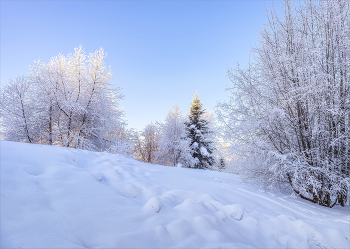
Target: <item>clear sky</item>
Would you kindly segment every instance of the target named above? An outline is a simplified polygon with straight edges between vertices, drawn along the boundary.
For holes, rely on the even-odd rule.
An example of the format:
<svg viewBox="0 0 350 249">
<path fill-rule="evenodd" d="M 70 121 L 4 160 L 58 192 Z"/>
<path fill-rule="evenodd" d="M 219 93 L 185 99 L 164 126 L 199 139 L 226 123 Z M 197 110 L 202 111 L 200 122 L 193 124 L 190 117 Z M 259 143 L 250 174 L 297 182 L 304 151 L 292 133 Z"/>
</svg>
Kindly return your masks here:
<svg viewBox="0 0 350 249">
<path fill-rule="evenodd" d="M 35 60 L 46 62 L 59 53 L 67 54 L 81 43 L 87 53 L 92 52 L 101 47 L 108 53 L 106 64 L 111 66 L 113 73 L 113 84 L 122 88 L 125 99 L 120 103 L 124 108 L 129 126 L 139 130 L 152 121 L 162 121 L 173 106 L 178 104 L 183 113 L 187 114 L 194 94 L 196 90 L 205 107 L 213 110 L 217 102 L 227 98 L 227 94 L 224 90 L 230 82 L 226 75 L 227 69 L 235 67 L 238 61 L 242 66 L 248 62 L 251 48 L 255 46 L 258 39 L 259 30 L 266 21 L 265 8 L 278 7 L 280 2 L 274 1 L 1 1 L 1 85 L 6 84 L 10 78 L 28 73 L 28 67 Z"/>
</svg>

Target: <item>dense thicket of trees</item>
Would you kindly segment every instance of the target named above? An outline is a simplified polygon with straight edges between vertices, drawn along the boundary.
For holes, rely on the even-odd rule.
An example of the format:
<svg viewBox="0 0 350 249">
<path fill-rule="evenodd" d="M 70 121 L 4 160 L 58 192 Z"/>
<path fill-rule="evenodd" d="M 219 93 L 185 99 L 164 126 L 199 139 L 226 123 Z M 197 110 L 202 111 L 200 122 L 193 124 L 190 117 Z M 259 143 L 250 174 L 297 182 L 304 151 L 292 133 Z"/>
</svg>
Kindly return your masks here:
<svg viewBox="0 0 350 249">
<path fill-rule="evenodd" d="M 235 147 L 234 151 L 237 155 L 236 165 L 240 168 L 240 174 L 250 181 L 258 181 L 267 185 L 288 184 L 294 193 L 307 200 L 330 207 L 336 204 L 344 205 L 349 196 L 350 178 L 349 174 L 350 164 L 349 156 L 350 152 L 349 140 L 350 118 L 350 1 L 342 0 L 329 0 L 325 1 L 308 1 L 295 4 L 285 0 L 283 12 L 272 11 L 268 13 L 269 23 L 262 29 L 258 47 L 253 50 L 254 60 L 245 69 L 238 67 L 227 72 L 234 85 L 228 89 L 231 99 L 218 105 L 218 114 L 225 127 L 226 137 L 231 139 L 230 144 Z"/>
<path fill-rule="evenodd" d="M 81 46 L 76 48 L 74 53 L 67 56 L 62 55 L 54 56 L 48 64 L 37 62 L 31 69 L 31 76 L 17 78 L 1 89 L 1 116 L 3 137 L 8 140 L 44 144 L 101 151 L 109 148 L 115 144 L 117 137 L 110 135 L 124 128 L 123 111 L 118 108 L 118 104 L 122 97 L 118 88 L 113 87 L 110 81 L 112 76 L 110 69 L 105 66 L 104 61 L 106 55 L 102 48 L 87 56 Z"/>
</svg>

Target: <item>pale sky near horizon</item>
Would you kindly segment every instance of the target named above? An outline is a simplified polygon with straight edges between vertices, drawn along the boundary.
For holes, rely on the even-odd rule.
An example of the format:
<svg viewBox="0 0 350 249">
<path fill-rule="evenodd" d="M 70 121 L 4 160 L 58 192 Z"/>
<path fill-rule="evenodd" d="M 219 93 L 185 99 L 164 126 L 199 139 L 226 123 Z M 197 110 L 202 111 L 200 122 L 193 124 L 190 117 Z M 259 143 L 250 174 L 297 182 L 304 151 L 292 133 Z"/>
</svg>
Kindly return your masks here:
<svg viewBox="0 0 350 249">
<path fill-rule="evenodd" d="M 124 108 L 129 127 L 140 130 L 151 121 L 163 121 L 167 113 L 177 104 L 186 116 L 196 90 L 205 107 L 213 111 L 217 101 L 227 100 L 227 92 L 223 91 L 231 84 L 226 75 L 227 69 L 236 67 L 237 63 L 244 65 L 249 61 L 250 51 L 258 40 L 259 30 L 266 21 L 265 8 L 279 7 L 282 2 L 274 1 L 1 1 L 1 85 L 6 84 L 10 78 L 28 73 L 28 67 L 35 60 L 46 62 L 59 53 L 68 54 L 81 44 L 87 53 L 92 52 L 101 47 L 108 53 L 106 64 L 111 66 L 113 73 L 113 84 L 121 88 L 125 98 L 120 104 Z"/>
</svg>

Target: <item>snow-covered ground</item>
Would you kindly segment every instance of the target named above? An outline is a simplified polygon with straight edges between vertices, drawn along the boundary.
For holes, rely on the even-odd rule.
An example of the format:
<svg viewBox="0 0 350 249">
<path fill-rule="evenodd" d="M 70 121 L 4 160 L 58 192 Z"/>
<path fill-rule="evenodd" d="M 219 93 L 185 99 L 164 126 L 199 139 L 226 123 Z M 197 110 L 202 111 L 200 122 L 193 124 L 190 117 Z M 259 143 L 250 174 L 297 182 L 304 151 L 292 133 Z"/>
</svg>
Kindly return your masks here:
<svg viewBox="0 0 350 249">
<path fill-rule="evenodd" d="M 1 248 L 157 248 L 161 247 L 188 248 L 349 248 L 349 206 L 344 208 L 337 206 L 331 209 L 287 196 L 259 191 L 255 187 L 241 183 L 235 175 L 203 170 L 169 167 L 142 163 L 122 156 L 49 146 L 35 145 L 1 141 Z"/>
</svg>

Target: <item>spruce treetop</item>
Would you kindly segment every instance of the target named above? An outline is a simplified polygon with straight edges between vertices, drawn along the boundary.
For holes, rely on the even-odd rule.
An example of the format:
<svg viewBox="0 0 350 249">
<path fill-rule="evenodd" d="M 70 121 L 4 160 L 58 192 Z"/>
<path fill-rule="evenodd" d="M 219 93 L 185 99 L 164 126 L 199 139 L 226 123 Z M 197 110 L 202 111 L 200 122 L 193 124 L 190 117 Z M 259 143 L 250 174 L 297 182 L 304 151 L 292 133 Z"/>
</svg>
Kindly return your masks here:
<svg viewBox="0 0 350 249">
<path fill-rule="evenodd" d="M 191 104 L 190 110 L 190 114 L 193 116 L 197 116 L 203 113 L 202 109 L 203 103 L 202 104 L 199 98 L 198 100 L 198 93 L 195 93 L 195 95 Z"/>
</svg>

